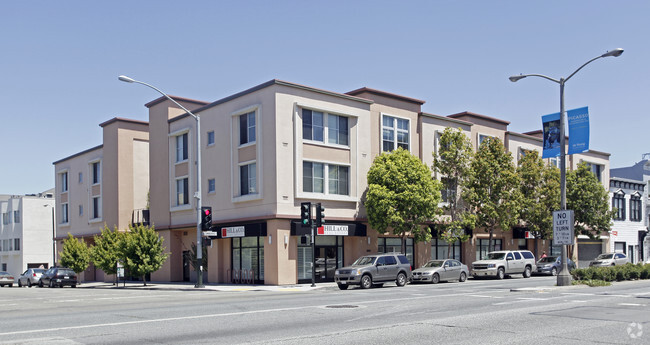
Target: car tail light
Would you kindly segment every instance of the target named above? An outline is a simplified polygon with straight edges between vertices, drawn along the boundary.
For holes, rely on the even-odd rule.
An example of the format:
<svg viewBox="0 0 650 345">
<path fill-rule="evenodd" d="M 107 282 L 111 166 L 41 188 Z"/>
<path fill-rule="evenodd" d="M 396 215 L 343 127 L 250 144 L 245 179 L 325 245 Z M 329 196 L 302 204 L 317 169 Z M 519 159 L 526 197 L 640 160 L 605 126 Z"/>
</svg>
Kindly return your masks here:
<svg viewBox="0 0 650 345">
<path fill-rule="evenodd" d="M 36 273 L 33 273 L 33 277 L 36 277 Z"/>
</svg>

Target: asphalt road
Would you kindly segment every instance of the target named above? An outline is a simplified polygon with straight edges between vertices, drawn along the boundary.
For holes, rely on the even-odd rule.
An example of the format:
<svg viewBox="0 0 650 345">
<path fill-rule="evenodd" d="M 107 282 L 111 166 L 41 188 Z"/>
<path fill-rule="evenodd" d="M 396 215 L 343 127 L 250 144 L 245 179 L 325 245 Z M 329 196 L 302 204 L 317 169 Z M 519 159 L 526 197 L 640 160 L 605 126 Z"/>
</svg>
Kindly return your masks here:
<svg viewBox="0 0 650 345">
<path fill-rule="evenodd" d="M 407 343 L 430 344 L 650 344 L 650 281 L 625 282 L 599 288 L 575 287 L 548 289 L 554 285 L 555 277 L 516 278 L 502 280 L 469 280 L 464 283 L 442 283 L 435 285 L 408 285 L 402 288 L 388 283 L 383 288 L 338 290 L 334 285 L 311 291 L 241 291 L 237 292 L 117 289 L 95 289 L 1 288 L 0 293 L 3 307 L 0 316 L 0 344 L 332 344 L 402 344 Z"/>
</svg>

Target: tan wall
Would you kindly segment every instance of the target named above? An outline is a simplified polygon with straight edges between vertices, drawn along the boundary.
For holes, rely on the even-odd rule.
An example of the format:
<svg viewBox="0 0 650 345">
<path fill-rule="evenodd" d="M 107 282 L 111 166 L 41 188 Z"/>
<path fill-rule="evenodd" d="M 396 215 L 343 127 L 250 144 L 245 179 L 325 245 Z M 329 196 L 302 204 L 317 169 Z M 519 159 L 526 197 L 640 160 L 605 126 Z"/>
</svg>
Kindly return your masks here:
<svg viewBox="0 0 650 345">
<path fill-rule="evenodd" d="M 515 166 L 519 166 L 519 161 L 523 158 L 520 154 L 521 150 L 532 150 L 537 151 L 541 158 L 543 148 L 541 139 L 533 137 L 525 136 L 509 133 L 506 137 L 506 146 L 508 151 L 512 155 Z"/>
<path fill-rule="evenodd" d="M 471 124 L 462 123 L 444 117 L 432 116 L 420 116 L 420 130 L 421 160 L 430 168 L 433 166 L 434 156 L 438 151 L 438 143 L 439 137 L 446 128 L 450 127 L 455 129 L 460 128 L 469 139 L 471 135 Z"/>
<path fill-rule="evenodd" d="M 281 220 L 272 220 L 267 222 L 267 238 L 264 245 L 265 284 L 276 285 L 295 284 L 297 281 L 297 237 L 291 238 L 290 229 L 290 222 Z M 289 236 L 289 243 L 285 244 L 284 237 Z M 272 237 L 271 244 L 268 243 L 268 236 Z"/>
</svg>

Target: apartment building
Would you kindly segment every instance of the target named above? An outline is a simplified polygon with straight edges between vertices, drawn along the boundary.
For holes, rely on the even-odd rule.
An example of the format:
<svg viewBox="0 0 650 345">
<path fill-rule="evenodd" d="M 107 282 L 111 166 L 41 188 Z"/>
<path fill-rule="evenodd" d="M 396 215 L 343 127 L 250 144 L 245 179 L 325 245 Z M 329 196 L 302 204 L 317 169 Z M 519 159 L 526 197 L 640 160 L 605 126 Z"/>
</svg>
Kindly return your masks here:
<svg viewBox="0 0 650 345">
<path fill-rule="evenodd" d="M 17 276 L 29 268 L 35 268 L 42 267 L 47 268 L 53 265 L 54 200 L 52 195 L 53 191 L 47 191 L 42 193 L 30 195 L 0 195 L 0 270 L 5 271 Z"/>
<path fill-rule="evenodd" d="M 56 217 L 56 238 L 60 252 L 64 239 L 70 234 L 85 241 L 89 245 L 95 242 L 93 236 L 99 234 L 104 227 L 123 229 L 128 229 L 129 224 L 147 222 L 147 210 L 149 187 L 149 136 L 148 123 L 140 121 L 118 118 L 114 118 L 101 124 L 103 131 L 103 144 L 75 154 L 54 162 L 56 179 L 55 183 Z M 80 280 L 105 280 L 110 278 L 92 266 L 80 275 Z"/>
<path fill-rule="evenodd" d="M 387 233 L 381 234 L 369 227 L 362 201 L 367 187 L 366 176 L 375 156 L 402 146 L 430 166 L 437 151 L 439 134 L 447 127 L 459 127 L 469 138 L 475 148 L 489 135 L 501 139 L 516 159 L 526 150 L 542 148 L 541 135 L 508 132 L 509 122 L 483 115 L 467 112 L 446 116 L 423 113 L 421 107 L 425 101 L 368 88 L 339 93 L 278 80 L 272 80 L 211 103 L 179 97 L 170 96 L 200 118 L 201 204 L 212 207 L 213 228 L 217 234 L 203 244 L 207 247 L 207 272 L 203 277 L 210 282 L 229 282 L 236 279 L 263 284 L 292 284 L 311 281 L 313 253 L 317 281 L 331 281 L 336 268 L 349 264 L 365 253 L 402 251 L 402 239 Z M 196 241 L 196 152 L 196 120 L 164 96 L 147 103 L 149 123 L 138 123 L 138 134 L 148 138 L 148 156 L 149 224 L 153 225 L 164 241 L 170 256 L 161 269 L 151 275 L 152 281 L 190 281 L 196 279 L 190 263 L 192 246 Z M 74 198 L 89 203 L 99 189 L 103 204 L 102 221 L 125 229 L 129 223 L 107 222 L 107 204 L 125 215 L 137 208 L 136 203 L 126 204 L 116 196 L 130 193 L 131 197 L 139 193 L 128 189 L 137 186 L 112 183 L 120 193 L 111 196 L 107 192 L 107 127 L 102 147 L 55 162 L 59 176 L 73 169 L 75 174 L 99 159 L 102 163 L 101 187 L 88 186 Z M 430 259 L 452 256 L 468 263 L 484 254 L 488 247 L 488 234 L 481 229 L 472 229 L 470 242 L 449 245 L 436 237 L 429 243 L 415 243 L 411 237 L 406 240 L 406 254 L 415 268 Z M 321 203 L 326 211 L 326 224 L 316 237 L 314 253 L 308 237 L 310 230 L 299 223 L 301 202 Z M 522 229 L 495 232 L 494 243 L 497 249 L 533 249 L 536 241 L 542 241 L 541 248 L 552 250 L 552 242 L 545 239 L 527 239 Z M 57 235 L 64 235 L 67 226 L 75 236 L 87 237 L 98 232 L 89 218 L 74 224 L 60 226 Z M 603 178 L 608 178 L 608 155 L 592 151 L 570 158 L 587 160 L 598 166 Z M 59 185 L 64 183 L 61 177 L 57 179 L 57 207 L 67 199 Z M 125 157 L 116 146 L 113 152 L 119 166 Z M 135 125 L 127 120 L 112 120 L 111 126 Z M 136 171 L 125 170 L 124 177 Z"/>
</svg>

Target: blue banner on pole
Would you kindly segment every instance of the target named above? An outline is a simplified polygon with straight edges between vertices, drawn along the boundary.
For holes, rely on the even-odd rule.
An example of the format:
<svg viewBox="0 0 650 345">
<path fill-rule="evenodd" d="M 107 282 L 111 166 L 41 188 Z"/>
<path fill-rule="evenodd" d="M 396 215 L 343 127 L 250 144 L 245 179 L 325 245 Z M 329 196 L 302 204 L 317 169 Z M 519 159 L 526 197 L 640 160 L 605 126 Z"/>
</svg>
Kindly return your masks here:
<svg viewBox="0 0 650 345">
<path fill-rule="evenodd" d="M 543 129 L 543 149 L 542 158 L 560 157 L 560 113 L 556 113 L 543 116 L 542 115 Z"/>
<path fill-rule="evenodd" d="M 584 152 L 589 150 L 589 120 L 588 107 L 584 107 L 567 111 L 569 139 L 568 155 L 572 154 Z"/>
</svg>

